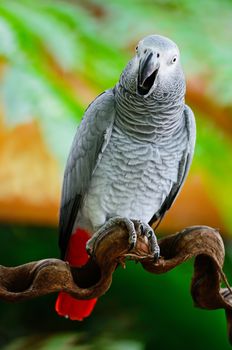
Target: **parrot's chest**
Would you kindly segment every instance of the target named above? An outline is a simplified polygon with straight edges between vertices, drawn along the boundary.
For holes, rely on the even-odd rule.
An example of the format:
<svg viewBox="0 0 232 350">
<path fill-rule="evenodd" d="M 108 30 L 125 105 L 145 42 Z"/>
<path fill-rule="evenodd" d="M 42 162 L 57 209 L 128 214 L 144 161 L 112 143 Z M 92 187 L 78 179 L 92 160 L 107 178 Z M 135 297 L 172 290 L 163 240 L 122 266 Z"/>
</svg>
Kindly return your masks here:
<svg viewBox="0 0 232 350">
<path fill-rule="evenodd" d="M 154 214 L 158 210 L 171 189 L 173 183 L 177 181 L 178 167 L 183 151 L 179 150 L 178 153 L 175 149 L 169 150 L 164 148 L 162 149 L 151 143 L 137 143 L 126 136 L 114 130 L 111 139 L 105 150 L 99 163 L 93 174 L 89 189 L 84 200 L 82 211 L 82 215 L 88 219 L 94 228 L 103 225 L 109 217 L 116 216 L 122 216 L 134 219 L 139 219 L 147 223 Z"/>
</svg>

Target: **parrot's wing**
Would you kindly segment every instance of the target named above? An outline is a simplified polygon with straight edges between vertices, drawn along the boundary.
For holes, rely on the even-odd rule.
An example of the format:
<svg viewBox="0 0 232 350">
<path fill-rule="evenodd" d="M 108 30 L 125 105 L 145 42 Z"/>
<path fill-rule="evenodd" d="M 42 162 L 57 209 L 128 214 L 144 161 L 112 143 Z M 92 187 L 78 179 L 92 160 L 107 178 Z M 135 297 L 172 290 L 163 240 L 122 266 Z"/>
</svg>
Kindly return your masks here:
<svg viewBox="0 0 232 350">
<path fill-rule="evenodd" d="M 72 232 L 75 221 L 82 199 L 85 194 L 94 171 L 110 138 L 115 115 L 114 100 L 114 95 L 113 90 L 107 90 L 96 98 L 88 107 L 78 128 L 74 138 L 67 162 L 64 175 L 61 202 L 59 228 L 59 245 L 62 258 L 64 258 L 69 239 Z"/>
<path fill-rule="evenodd" d="M 179 164 L 178 177 L 177 182 L 173 184 L 171 190 L 161 206 L 158 212 L 156 212 L 152 218 L 149 223 L 151 225 L 159 219 L 161 220 L 166 212 L 171 206 L 176 198 L 179 192 L 183 185 L 189 170 L 192 160 L 194 152 L 196 136 L 196 128 L 194 115 L 191 109 L 185 104 L 184 114 L 186 122 L 186 126 L 188 138 L 188 144 Z"/>
</svg>

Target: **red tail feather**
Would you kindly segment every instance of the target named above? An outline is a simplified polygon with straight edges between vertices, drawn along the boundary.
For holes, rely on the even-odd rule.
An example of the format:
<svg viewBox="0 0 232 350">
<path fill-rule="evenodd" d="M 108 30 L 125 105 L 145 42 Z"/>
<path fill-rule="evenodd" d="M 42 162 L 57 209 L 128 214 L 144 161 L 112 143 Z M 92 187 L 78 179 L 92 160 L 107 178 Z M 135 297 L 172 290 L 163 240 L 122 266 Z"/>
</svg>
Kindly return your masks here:
<svg viewBox="0 0 232 350">
<path fill-rule="evenodd" d="M 97 299 L 83 300 L 78 300 L 74 298 L 68 294 L 64 292 L 60 292 L 57 299 L 56 303 L 55 308 L 57 312 L 60 316 L 68 316 L 72 320 L 77 320 L 81 321 L 82 320 L 90 315 L 96 303 Z M 81 229 L 77 229 L 75 233 L 71 236 L 68 247 L 66 255 L 66 259 L 71 265 L 76 266 L 80 266 L 84 265 L 87 261 L 88 257 L 85 246 L 87 241 L 89 238 L 89 234 L 85 230 Z"/>
</svg>

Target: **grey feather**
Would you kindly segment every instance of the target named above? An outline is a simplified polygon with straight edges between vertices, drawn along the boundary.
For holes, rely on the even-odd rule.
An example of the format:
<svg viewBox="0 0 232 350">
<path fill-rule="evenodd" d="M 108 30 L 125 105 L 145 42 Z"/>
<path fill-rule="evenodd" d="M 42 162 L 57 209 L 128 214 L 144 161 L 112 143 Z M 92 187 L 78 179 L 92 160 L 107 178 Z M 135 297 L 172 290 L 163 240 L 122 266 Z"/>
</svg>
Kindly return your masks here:
<svg viewBox="0 0 232 350">
<path fill-rule="evenodd" d="M 174 183 L 168 196 L 167 196 L 158 212 L 156 212 L 152 218 L 149 223 L 151 225 L 160 218 L 162 219 L 166 212 L 171 206 L 174 202 L 183 185 L 186 178 L 188 174 L 194 153 L 195 144 L 196 136 L 196 128 L 194 115 L 192 111 L 189 106 L 185 105 L 184 113 L 186 125 L 186 129 L 188 134 L 188 140 L 187 147 L 183 155 L 179 164 L 178 176 L 178 180 Z"/>
<path fill-rule="evenodd" d="M 80 125 L 77 130 L 71 149 L 66 166 L 63 183 L 59 228 L 59 244 L 61 251 L 62 259 L 64 257 L 70 235 L 71 235 L 74 223 L 84 195 L 88 188 L 91 178 L 105 148 L 109 141 L 115 116 L 114 102 L 114 95 L 113 90 L 107 90 L 93 101 L 87 109 Z"/>
</svg>

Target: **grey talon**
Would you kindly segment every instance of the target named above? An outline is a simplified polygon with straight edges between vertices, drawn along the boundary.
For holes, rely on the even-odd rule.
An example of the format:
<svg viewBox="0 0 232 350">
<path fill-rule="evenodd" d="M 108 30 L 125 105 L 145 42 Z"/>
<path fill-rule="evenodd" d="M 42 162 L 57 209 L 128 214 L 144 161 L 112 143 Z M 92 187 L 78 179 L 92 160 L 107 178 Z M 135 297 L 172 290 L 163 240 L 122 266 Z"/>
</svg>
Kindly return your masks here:
<svg viewBox="0 0 232 350">
<path fill-rule="evenodd" d="M 154 255 L 154 259 L 157 260 L 158 260 L 160 252 L 160 248 L 159 248 L 156 236 L 153 230 L 148 224 L 140 222 L 140 227 L 141 235 L 146 236 L 148 240 L 149 246 L 151 253 L 152 254 Z"/>
<path fill-rule="evenodd" d="M 137 235 L 134 223 L 130 219 L 123 217 L 117 216 L 109 219 L 99 230 L 95 232 L 91 239 L 87 242 L 86 247 L 87 252 L 92 256 L 95 249 L 97 243 L 105 237 L 111 229 L 112 228 L 116 225 L 125 225 L 125 226 L 128 231 L 129 238 L 128 239 L 129 246 L 129 250 L 133 249 L 135 247 L 137 240 Z"/>
<path fill-rule="evenodd" d="M 91 239 L 87 241 L 86 246 L 86 250 L 89 256 L 92 256 L 93 250 L 93 245 L 91 243 Z"/>
</svg>

